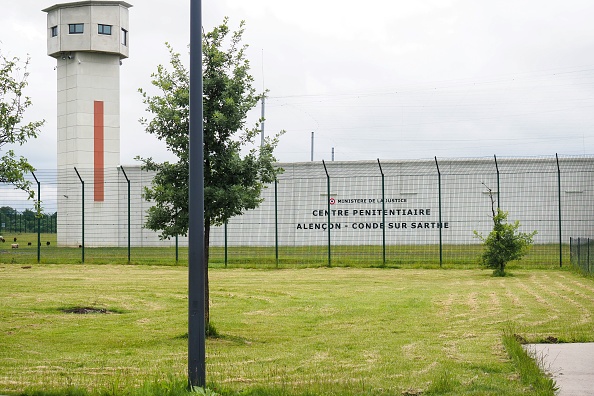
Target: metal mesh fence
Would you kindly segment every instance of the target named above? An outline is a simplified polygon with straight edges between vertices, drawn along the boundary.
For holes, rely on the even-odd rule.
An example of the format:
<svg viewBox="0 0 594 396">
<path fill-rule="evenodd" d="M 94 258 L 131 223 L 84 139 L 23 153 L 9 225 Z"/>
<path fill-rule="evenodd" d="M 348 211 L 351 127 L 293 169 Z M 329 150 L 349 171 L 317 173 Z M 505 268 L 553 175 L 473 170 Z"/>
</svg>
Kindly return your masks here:
<svg viewBox="0 0 594 396">
<path fill-rule="evenodd" d="M 443 159 L 404 161 L 319 162 L 279 164 L 284 170 L 276 182 L 264 189 L 261 207 L 231 219 L 226 225 L 211 229 L 210 260 L 212 265 L 286 266 L 291 265 L 476 265 L 481 252 L 480 241 L 474 237 L 474 230 L 487 235 L 492 226 L 492 209 L 499 207 L 509 213 L 509 221 L 520 221 L 522 231 L 538 230 L 534 245 L 524 262 L 530 265 L 560 266 L 569 258 L 570 235 L 591 235 L 594 228 L 592 205 L 594 194 L 594 157 L 511 158 Z M 160 240 L 158 233 L 144 228 L 146 213 L 151 204 L 142 198 L 143 187 L 150 185 L 153 175 L 135 166 L 105 170 L 103 178 L 96 180 L 92 169 L 72 169 L 37 171 L 30 179 L 39 189 L 44 215 L 36 219 L 32 203 L 10 185 L 0 185 L 0 233 L 6 241 L 0 248 L 2 262 L 34 262 L 37 256 L 43 262 L 129 262 L 164 264 L 187 263 L 187 237 Z M 16 237 L 19 248 L 10 248 Z"/>
<path fill-rule="evenodd" d="M 572 237 L 570 239 L 570 255 L 571 265 L 586 274 L 591 274 L 594 270 L 594 238 Z"/>
</svg>

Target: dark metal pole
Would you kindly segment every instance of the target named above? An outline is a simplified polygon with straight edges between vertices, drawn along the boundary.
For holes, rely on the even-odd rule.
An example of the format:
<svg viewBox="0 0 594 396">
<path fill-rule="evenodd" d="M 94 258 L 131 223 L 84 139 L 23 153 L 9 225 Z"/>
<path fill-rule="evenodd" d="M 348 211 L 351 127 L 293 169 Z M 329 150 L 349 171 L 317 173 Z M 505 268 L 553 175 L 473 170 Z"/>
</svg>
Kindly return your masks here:
<svg viewBox="0 0 594 396">
<path fill-rule="evenodd" d="M 274 184 L 275 188 L 274 190 L 275 202 L 275 254 L 276 266 L 278 269 L 279 263 L 279 242 L 278 219 L 278 180 L 275 176 L 275 180 Z"/>
<path fill-rule="evenodd" d="M 574 252 L 573 237 L 570 237 L 570 265 L 574 265 L 575 262 L 574 257 Z"/>
<path fill-rule="evenodd" d="M 190 388 L 195 386 L 204 387 L 206 383 L 205 362 L 205 289 L 206 285 L 205 270 L 204 211 L 204 172 L 203 131 L 203 97 L 202 62 L 202 7 L 201 0 L 190 0 L 190 119 L 189 142 L 189 191 L 188 280 L 188 384 Z"/>
<path fill-rule="evenodd" d="M 40 193 L 40 183 L 36 177 L 33 171 L 31 172 L 37 184 L 37 211 L 36 215 L 37 221 L 37 262 L 40 263 L 40 249 L 41 243 L 40 238 L 41 226 L 40 222 L 41 214 Z"/>
<path fill-rule="evenodd" d="M 386 263 L 386 234 L 385 211 L 385 188 L 384 175 L 379 158 L 377 160 L 381 175 L 382 202 L 382 248 L 383 246 L 382 253 L 383 265 L 387 264 Z"/>
<path fill-rule="evenodd" d="M 438 174 L 438 199 L 439 221 L 439 249 L 440 263 L 440 267 L 442 267 L 443 259 L 443 250 L 442 231 L 443 227 L 442 218 L 442 202 L 441 179 L 441 175 L 438 163 L 437 157 L 435 155 L 435 161 Z"/>
<path fill-rule="evenodd" d="M 225 221 L 224 226 L 224 267 L 227 268 L 228 264 L 228 223 L 229 222 Z"/>
<path fill-rule="evenodd" d="M 131 206 L 130 181 L 123 167 L 121 165 L 120 168 L 127 182 L 127 186 L 128 202 L 127 201 L 128 209 L 127 217 L 128 223 L 127 228 L 128 236 L 127 241 L 128 239 L 128 263 L 130 263 L 131 259 L 131 240 L 130 242 L 131 236 Z"/>
<path fill-rule="evenodd" d="M 578 250 L 577 255 L 578 256 L 577 259 L 578 267 L 581 271 L 582 267 L 581 258 L 580 250 L 580 247 L 582 244 L 581 238 L 579 236 L 578 238 L 578 242 L 577 247 L 578 245 L 577 252 Z"/>
<path fill-rule="evenodd" d="M 559 242 L 559 262 L 561 268 L 562 266 L 562 214 L 561 209 L 562 211 L 561 202 L 561 176 L 558 155 L 556 152 L 556 159 L 558 179 L 558 220 Z"/>
<path fill-rule="evenodd" d="M 84 263 L 85 257 L 85 251 L 84 253 L 85 246 L 84 239 L 85 235 L 84 224 L 84 182 L 79 173 L 76 167 L 74 167 L 74 169 L 78 177 L 81 182 L 82 188 L 82 195 L 81 199 L 82 203 L 81 224 L 82 240 L 81 249 L 82 247 L 82 263 Z"/>
<path fill-rule="evenodd" d="M 330 177 L 325 164 L 324 159 L 322 161 L 327 178 L 327 209 L 328 213 L 327 216 L 328 220 L 327 222 L 328 244 L 328 267 L 331 267 L 331 222 L 330 193 Z"/>
<path fill-rule="evenodd" d="M 501 194 L 500 185 L 500 175 L 497 160 L 496 155 L 494 155 L 495 165 L 496 165 L 497 179 L 497 208 L 500 209 L 500 198 Z"/>
</svg>

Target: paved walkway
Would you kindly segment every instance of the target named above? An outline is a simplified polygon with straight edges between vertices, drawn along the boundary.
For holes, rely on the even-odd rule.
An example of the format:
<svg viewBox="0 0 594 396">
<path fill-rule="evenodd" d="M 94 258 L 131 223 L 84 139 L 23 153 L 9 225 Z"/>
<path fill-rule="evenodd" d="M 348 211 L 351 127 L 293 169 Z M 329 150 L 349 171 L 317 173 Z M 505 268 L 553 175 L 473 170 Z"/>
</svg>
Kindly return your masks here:
<svg viewBox="0 0 594 396">
<path fill-rule="evenodd" d="M 544 370 L 552 375 L 559 389 L 558 396 L 587 396 L 594 395 L 594 343 L 569 343 L 567 344 L 527 344 L 523 347 L 535 356 L 536 360 L 542 365 Z"/>
</svg>

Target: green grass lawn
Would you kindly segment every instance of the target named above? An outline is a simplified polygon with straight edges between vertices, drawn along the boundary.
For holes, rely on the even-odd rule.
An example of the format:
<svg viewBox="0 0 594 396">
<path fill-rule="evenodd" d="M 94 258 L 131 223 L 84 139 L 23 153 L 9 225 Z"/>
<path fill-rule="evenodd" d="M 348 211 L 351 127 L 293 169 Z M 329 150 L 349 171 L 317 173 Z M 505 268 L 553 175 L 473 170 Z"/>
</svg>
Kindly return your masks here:
<svg viewBox="0 0 594 396">
<path fill-rule="evenodd" d="M 563 342 L 594 341 L 594 281 L 564 270 L 513 270 L 513 277 L 493 278 L 490 270 L 435 270 L 413 269 L 312 268 L 273 270 L 235 269 L 210 269 L 211 317 L 221 337 L 207 340 L 207 378 L 210 386 L 227 395 L 263 388 L 262 394 L 380 395 L 425 394 L 511 395 L 534 394 L 523 382 L 503 346 L 502 335 L 507 328 L 529 341 L 541 341 L 553 336 Z M 0 394 L 19 394 L 29 387 L 40 389 L 63 389 L 73 385 L 93 391 L 125 389 L 151 381 L 185 378 L 187 349 L 187 267 L 88 265 L 32 265 L 0 264 Z M 80 314 L 63 312 L 76 306 L 103 309 L 109 313 Z"/>
</svg>

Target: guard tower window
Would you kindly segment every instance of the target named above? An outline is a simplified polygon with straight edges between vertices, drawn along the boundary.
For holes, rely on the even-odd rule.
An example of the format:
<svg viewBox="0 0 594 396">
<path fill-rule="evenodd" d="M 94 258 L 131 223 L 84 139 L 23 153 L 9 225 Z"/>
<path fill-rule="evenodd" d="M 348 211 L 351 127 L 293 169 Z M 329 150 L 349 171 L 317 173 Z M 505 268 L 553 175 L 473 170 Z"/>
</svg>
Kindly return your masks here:
<svg viewBox="0 0 594 396">
<path fill-rule="evenodd" d="M 111 35 L 112 27 L 111 25 L 98 24 L 98 34 L 109 35 Z"/>
<path fill-rule="evenodd" d="M 84 33 L 84 24 L 82 23 L 78 23 L 76 24 L 69 24 L 69 34 L 80 34 Z"/>
<path fill-rule="evenodd" d="M 122 45 L 127 46 L 128 42 L 128 31 L 122 28 L 121 31 L 121 41 Z"/>
<path fill-rule="evenodd" d="M 54 26 L 50 28 L 51 32 L 51 37 L 56 37 L 58 34 L 58 26 Z"/>
</svg>

